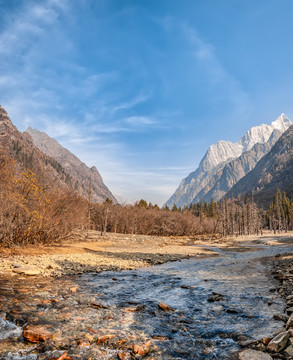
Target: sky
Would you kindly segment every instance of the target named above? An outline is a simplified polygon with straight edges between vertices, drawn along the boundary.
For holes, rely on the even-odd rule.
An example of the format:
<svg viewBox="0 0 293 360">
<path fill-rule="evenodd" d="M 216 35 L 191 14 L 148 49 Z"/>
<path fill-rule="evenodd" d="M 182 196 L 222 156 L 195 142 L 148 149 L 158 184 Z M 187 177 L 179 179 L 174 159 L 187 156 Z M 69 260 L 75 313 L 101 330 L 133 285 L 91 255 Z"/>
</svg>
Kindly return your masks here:
<svg viewBox="0 0 293 360">
<path fill-rule="evenodd" d="M 290 0 L 76 0 L 0 0 L 0 102 L 20 131 L 25 131 L 29 126 L 44 131 L 76 155 L 89 166 L 96 166 L 108 187 L 120 202 L 131 202 L 141 199 L 161 205 L 173 194 L 182 179 L 195 170 L 210 145 L 220 140 L 237 141 L 250 127 L 274 121 L 282 112 L 293 120 L 293 24 L 292 20 L 293 4 Z"/>
</svg>

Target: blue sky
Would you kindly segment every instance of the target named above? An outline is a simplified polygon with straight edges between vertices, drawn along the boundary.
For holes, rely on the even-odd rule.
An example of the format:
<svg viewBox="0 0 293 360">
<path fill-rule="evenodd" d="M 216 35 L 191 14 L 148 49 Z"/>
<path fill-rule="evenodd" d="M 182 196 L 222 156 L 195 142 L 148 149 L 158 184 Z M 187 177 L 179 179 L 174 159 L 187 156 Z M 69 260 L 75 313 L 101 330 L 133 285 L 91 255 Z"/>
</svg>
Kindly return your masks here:
<svg viewBox="0 0 293 360">
<path fill-rule="evenodd" d="M 292 66 L 293 44 L 293 2 L 288 0 L 76 0 L 0 0 L 0 103 L 7 111 L 19 130 L 23 131 L 29 126 L 45 131 L 74 153 L 89 166 L 96 165 L 109 189 L 121 200 L 131 201 L 142 198 L 161 205 L 172 195 L 182 179 L 195 169 L 210 145 L 221 139 L 236 141 L 252 126 L 273 121 L 282 113 L 293 119 L 293 73 Z"/>
</svg>

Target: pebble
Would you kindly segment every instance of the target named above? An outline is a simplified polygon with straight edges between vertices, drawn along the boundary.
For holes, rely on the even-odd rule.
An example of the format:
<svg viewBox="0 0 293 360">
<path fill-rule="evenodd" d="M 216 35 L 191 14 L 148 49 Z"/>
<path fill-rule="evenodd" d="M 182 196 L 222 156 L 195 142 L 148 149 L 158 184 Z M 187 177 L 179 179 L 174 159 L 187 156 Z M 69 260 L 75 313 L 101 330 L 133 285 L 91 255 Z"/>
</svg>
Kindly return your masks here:
<svg viewBox="0 0 293 360">
<path fill-rule="evenodd" d="M 222 301 L 224 297 L 223 295 L 215 292 L 212 292 L 212 294 L 210 294 L 208 298 L 208 302 Z"/>
<path fill-rule="evenodd" d="M 174 311 L 174 309 L 169 306 L 169 305 L 162 302 L 158 303 L 158 306 L 160 310 L 167 311 Z"/>
</svg>

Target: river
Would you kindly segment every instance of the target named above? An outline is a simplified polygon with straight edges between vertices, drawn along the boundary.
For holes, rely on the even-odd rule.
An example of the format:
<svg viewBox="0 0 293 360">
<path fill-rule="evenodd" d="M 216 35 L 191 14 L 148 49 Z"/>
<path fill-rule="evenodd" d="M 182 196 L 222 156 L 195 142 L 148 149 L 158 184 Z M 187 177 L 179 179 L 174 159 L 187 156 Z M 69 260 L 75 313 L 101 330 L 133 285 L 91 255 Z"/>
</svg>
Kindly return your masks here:
<svg viewBox="0 0 293 360">
<path fill-rule="evenodd" d="M 280 253 L 291 252 L 289 247 L 280 245 L 272 247 L 263 246 L 224 251 L 214 248 L 218 252 L 218 256 L 199 259 L 189 259 L 136 270 L 117 272 L 106 272 L 58 278 L 16 277 L 0 277 L 0 360 L 37 360 L 57 358 L 67 350 L 70 359 L 156 359 L 160 360 L 191 359 L 233 359 L 234 353 L 241 349 L 239 343 L 272 335 L 283 324 L 273 319 L 273 314 L 280 313 L 284 305 L 283 301 L 276 291 L 277 284 L 266 265 L 265 259 Z M 25 342 L 22 336 L 23 328 L 28 324 L 32 326 L 40 326 L 52 335 L 52 339 L 45 343 L 33 343 Z"/>
</svg>

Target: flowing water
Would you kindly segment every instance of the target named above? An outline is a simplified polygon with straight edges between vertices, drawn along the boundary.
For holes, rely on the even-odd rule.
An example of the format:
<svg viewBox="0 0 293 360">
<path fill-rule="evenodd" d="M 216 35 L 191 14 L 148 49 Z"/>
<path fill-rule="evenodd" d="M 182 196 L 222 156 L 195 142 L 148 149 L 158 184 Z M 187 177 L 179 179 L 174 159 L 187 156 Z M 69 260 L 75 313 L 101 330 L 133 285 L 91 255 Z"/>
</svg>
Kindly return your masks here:
<svg viewBox="0 0 293 360">
<path fill-rule="evenodd" d="M 285 304 L 275 290 L 276 284 L 261 259 L 290 251 L 290 247 L 282 246 L 275 247 L 263 246 L 245 251 L 224 251 L 214 248 L 219 253 L 218 257 L 184 260 L 132 271 L 107 272 L 62 278 L 0 278 L 0 359 L 30 360 L 56 358 L 67 350 L 72 359 L 117 359 L 120 353 L 120 359 L 157 359 L 161 360 L 176 359 L 229 359 L 232 353 L 240 349 L 239 342 L 269 336 L 283 325 L 273 319 L 273 314 L 280 312 Z M 23 341 L 22 331 L 26 324 L 40 325 L 53 335 L 53 340 L 46 343 L 33 344 Z M 166 311 L 158 307 L 159 302 L 167 304 L 172 308 Z M 211 298 L 213 291 L 222 295 Z M 77 291 L 73 292 L 77 285 Z"/>
</svg>

